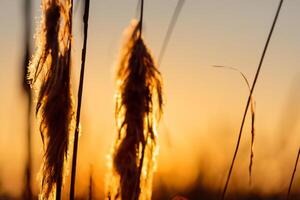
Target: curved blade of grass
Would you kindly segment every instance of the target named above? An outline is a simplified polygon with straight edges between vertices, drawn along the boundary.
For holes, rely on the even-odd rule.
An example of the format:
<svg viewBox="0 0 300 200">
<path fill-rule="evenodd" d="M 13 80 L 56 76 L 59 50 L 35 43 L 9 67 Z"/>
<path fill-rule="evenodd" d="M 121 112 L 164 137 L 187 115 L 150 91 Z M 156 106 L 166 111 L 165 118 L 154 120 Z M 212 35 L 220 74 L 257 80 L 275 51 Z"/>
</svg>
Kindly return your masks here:
<svg viewBox="0 0 300 200">
<path fill-rule="evenodd" d="M 283 0 L 280 0 L 271 28 L 266 42 L 264 48 L 263 52 L 261 56 L 260 60 L 255 76 L 250 92 L 245 109 L 243 116 L 239 133 L 236 146 L 233 157 L 228 174 L 226 181 L 221 197 L 222 200 L 224 200 L 227 190 L 230 179 L 235 161 L 238 151 L 240 143 L 242 133 L 245 121 L 245 120 L 248 110 L 251 101 L 251 97 L 254 90 L 264 59 L 266 53 L 276 24 L 278 18 L 283 2 Z"/>
<path fill-rule="evenodd" d="M 253 149 L 255 136 L 255 100 L 252 94 L 251 95 L 251 100 L 250 104 L 251 108 L 251 145 L 249 168 L 249 183 L 251 186 L 252 178 L 252 170 L 254 153 Z M 212 65 L 214 66 L 212 67 L 223 68 L 224 68 L 238 72 L 242 77 L 247 85 L 250 93 L 251 90 L 250 85 L 248 80 L 245 74 L 243 73 L 238 69 L 233 67 L 227 66 Z"/>
</svg>

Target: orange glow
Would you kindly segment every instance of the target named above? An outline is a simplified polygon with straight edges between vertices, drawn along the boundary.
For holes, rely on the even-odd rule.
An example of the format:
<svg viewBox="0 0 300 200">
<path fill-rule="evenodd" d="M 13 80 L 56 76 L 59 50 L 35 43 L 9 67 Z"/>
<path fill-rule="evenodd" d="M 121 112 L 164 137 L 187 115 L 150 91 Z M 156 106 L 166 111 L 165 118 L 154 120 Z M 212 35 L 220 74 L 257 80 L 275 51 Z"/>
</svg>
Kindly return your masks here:
<svg viewBox="0 0 300 200">
<path fill-rule="evenodd" d="M 197 189 L 216 194 L 223 187 L 231 160 L 247 96 L 249 92 L 239 74 L 224 70 L 212 68 L 211 65 L 235 66 L 252 81 L 275 7 L 274 1 L 232 1 L 228 2 L 205 0 L 207 1 L 187 1 L 171 39 L 161 66 L 158 67 L 163 77 L 165 102 L 163 115 L 156 128 L 158 135 L 157 147 L 153 171 L 153 196 L 163 193 L 172 197 L 185 194 Z M 251 115 L 247 116 L 240 148 L 229 187 L 229 193 L 240 193 L 266 195 L 286 195 L 300 140 L 300 95 L 299 62 L 300 42 L 299 11 L 300 1 L 286 1 L 266 58 L 254 95 L 256 103 L 254 156 L 252 174 L 252 185 L 249 187 L 249 160 L 251 144 Z M 103 199 L 106 189 L 106 181 L 118 181 L 111 178 L 112 174 L 110 157 L 117 131 L 114 112 L 115 106 L 115 89 L 119 87 L 115 81 L 115 63 L 118 59 L 118 53 L 121 31 L 127 26 L 135 11 L 136 1 L 127 0 L 117 1 L 91 1 L 90 29 L 81 120 L 81 135 L 79 145 L 76 185 L 76 195 L 86 198 L 89 185 L 90 168 L 93 167 L 94 195 L 95 199 Z M 20 88 L 22 46 L 23 42 L 20 6 L 21 2 L 4 0 L 0 7 L 0 45 L 1 72 L 0 77 L 0 196 L 5 193 L 17 197 L 22 194 L 26 143 L 25 133 L 26 125 L 26 102 Z M 146 4 L 144 36 L 156 59 L 172 12 L 177 1 L 150 0 Z M 43 158 L 43 148 L 37 120 L 33 114 L 32 118 L 33 172 L 32 184 L 35 195 L 40 192 L 38 174 Z M 80 68 L 81 50 L 81 14 L 78 8 L 78 13 L 74 15 L 74 46 L 72 65 L 72 87 L 73 95 L 77 93 Z M 41 10 L 39 2 L 34 1 L 34 25 L 37 27 Z M 68 199 L 70 173 L 67 169 L 64 187 L 64 199 Z M 293 189 L 294 194 L 299 193 L 300 173 L 296 173 Z"/>
</svg>

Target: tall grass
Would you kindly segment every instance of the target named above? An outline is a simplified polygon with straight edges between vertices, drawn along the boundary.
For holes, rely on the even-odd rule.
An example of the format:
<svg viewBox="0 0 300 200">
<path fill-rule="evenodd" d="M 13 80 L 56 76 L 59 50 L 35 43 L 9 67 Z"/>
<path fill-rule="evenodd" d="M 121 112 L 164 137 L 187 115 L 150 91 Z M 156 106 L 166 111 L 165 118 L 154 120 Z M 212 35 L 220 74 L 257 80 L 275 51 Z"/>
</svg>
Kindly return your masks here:
<svg viewBox="0 0 300 200">
<path fill-rule="evenodd" d="M 226 181 L 221 197 L 222 200 L 224 200 L 227 190 L 231 175 L 235 161 L 238 151 L 242 134 L 243 129 L 246 117 L 251 100 L 252 95 L 255 88 L 256 83 L 262 66 L 269 44 L 271 38 L 277 21 L 283 2 L 283 0 L 280 0 L 275 17 L 272 24 L 267 40 L 264 47 L 263 52 L 261 56 L 259 64 L 255 75 L 253 83 L 251 87 L 250 94 L 249 94 L 247 102 L 243 116 L 239 133 L 236 146 L 233 157 L 228 174 Z"/>
<path fill-rule="evenodd" d="M 76 125 L 74 139 L 73 155 L 72 164 L 71 180 L 70 191 L 70 200 L 73 200 L 75 196 L 75 183 L 76 175 L 77 155 L 78 148 L 79 132 L 80 118 L 81 110 L 81 106 L 83 90 L 84 77 L 85 67 L 86 54 L 87 48 L 88 30 L 89 10 L 90 0 L 85 0 L 85 9 L 83 18 L 84 28 L 84 39 L 82 51 L 81 64 L 81 68 L 79 85 L 78 94 L 77 108 L 76 117 Z"/>
<path fill-rule="evenodd" d="M 141 17 L 139 23 L 134 22 L 129 26 L 128 33 L 129 37 L 123 48 L 117 72 L 117 93 L 115 114 L 118 133 L 113 152 L 112 171 L 113 176 L 107 194 L 109 199 L 135 200 L 151 198 L 153 173 L 155 166 L 155 155 L 157 144 L 156 126 L 162 113 L 163 102 L 162 93 L 162 80 L 156 64 L 142 36 L 144 0 L 141 0 Z M 70 86 L 72 28 L 72 20 L 73 0 L 42 0 L 42 7 L 43 15 L 37 41 L 37 49 L 28 68 L 23 71 L 27 75 L 31 85 L 38 90 L 36 113 L 40 121 L 40 130 L 45 152 L 42 170 L 42 186 L 41 199 L 61 198 L 65 164 L 68 157 L 69 133 L 72 129 L 72 121 L 74 116 L 73 103 Z M 236 147 L 221 199 L 225 199 L 228 186 L 238 151 L 246 116 L 250 105 L 251 111 L 251 147 L 249 169 L 250 184 L 251 179 L 253 160 L 253 149 L 255 134 L 254 124 L 255 120 L 255 105 L 253 94 L 255 87 L 283 2 L 280 0 L 278 8 L 259 63 L 254 80 L 251 86 L 244 74 L 234 68 L 230 68 L 237 71 L 242 75 L 246 82 L 250 92 L 243 116 Z M 83 18 L 84 26 L 84 40 L 82 52 L 82 58 L 75 129 L 70 192 L 70 199 L 75 200 L 75 189 L 77 154 L 78 149 L 80 117 L 87 46 L 89 9 L 90 0 L 86 0 L 85 9 Z M 28 132 L 28 157 L 26 173 L 26 186 L 24 198 L 32 199 L 32 192 L 30 187 L 31 177 L 31 138 L 29 125 Z M 177 19 L 177 18 L 185 0 L 179 0 L 166 35 L 158 61 L 160 63 Z M 27 66 L 29 58 L 28 29 L 25 43 L 26 51 L 23 65 Z M 299 149 L 287 196 L 289 198 L 292 185 L 296 171 L 300 153 Z M 23 85 L 29 101 L 29 110 L 31 106 L 31 92 L 25 81 Z M 90 175 L 89 199 L 92 199 L 93 187 L 92 175 Z M 30 29 L 28 15 L 25 15 L 26 27 Z M 27 10 L 30 5 L 30 0 L 25 0 Z M 27 118 L 30 120 L 30 110 Z"/>
<path fill-rule="evenodd" d="M 24 177 L 25 182 L 24 183 L 23 194 L 23 198 L 27 200 L 31 200 L 33 197 L 31 185 L 32 179 L 32 154 L 31 133 L 32 135 L 31 126 L 31 113 L 32 99 L 32 95 L 30 87 L 27 80 L 28 70 L 28 66 L 30 58 L 30 52 L 31 30 L 31 22 L 32 18 L 31 13 L 31 0 L 24 0 L 23 4 L 24 10 L 23 9 L 24 14 L 23 19 L 24 19 L 25 29 L 24 42 L 25 40 L 24 47 L 24 51 L 23 64 L 22 68 L 23 72 L 22 82 L 23 92 L 25 93 L 27 102 L 27 130 L 26 134 L 27 144 L 27 156 Z"/>
<path fill-rule="evenodd" d="M 40 120 L 40 130 L 45 151 L 42 172 L 42 191 L 40 195 L 42 199 L 48 199 L 56 196 L 56 199 L 61 199 L 61 194 L 64 172 L 64 164 L 67 158 L 69 141 L 69 133 L 73 116 L 73 106 L 70 88 L 71 52 L 71 42 L 72 36 L 71 32 L 72 16 L 69 15 L 72 5 L 72 1 L 52 0 L 42 0 L 42 8 L 43 16 L 37 42 L 37 49 L 30 65 L 29 79 L 32 85 L 38 89 L 38 95 L 37 99 L 36 112 Z"/>
</svg>

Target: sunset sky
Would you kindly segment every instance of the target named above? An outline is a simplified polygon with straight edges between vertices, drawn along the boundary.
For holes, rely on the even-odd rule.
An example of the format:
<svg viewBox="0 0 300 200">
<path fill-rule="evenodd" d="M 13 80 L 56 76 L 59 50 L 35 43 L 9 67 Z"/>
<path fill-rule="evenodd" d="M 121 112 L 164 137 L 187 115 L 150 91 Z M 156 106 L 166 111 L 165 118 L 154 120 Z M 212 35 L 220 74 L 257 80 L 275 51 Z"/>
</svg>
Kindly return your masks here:
<svg viewBox="0 0 300 200">
<path fill-rule="evenodd" d="M 235 0 L 186 0 L 162 62 L 159 68 L 163 76 L 165 105 L 164 114 L 159 125 L 159 139 L 160 151 L 155 181 L 162 181 L 172 188 L 183 190 L 195 181 L 198 175 L 202 173 L 205 184 L 217 190 L 223 187 L 236 142 L 236 140 L 248 94 L 248 88 L 238 73 L 221 68 L 213 68 L 212 65 L 221 65 L 234 67 L 245 73 L 250 82 L 253 80 L 264 44 L 278 5 L 278 0 L 253 0 L 249 1 Z M 291 0 L 284 2 L 257 84 L 254 95 L 256 102 L 256 135 L 254 147 L 253 185 L 251 189 L 248 185 L 248 168 L 250 148 L 250 115 L 248 116 L 241 145 L 229 190 L 253 190 L 264 193 L 286 191 L 300 142 L 300 65 L 300 0 Z M 85 192 L 88 184 L 90 165 L 93 169 L 98 195 L 103 192 L 107 158 L 116 134 L 114 119 L 115 67 L 123 36 L 123 31 L 137 15 L 137 0 L 91 0 L 90 20 L 81 126 L 82 130 L 79 146 L 77 193 Z M 21 86 L 24 26 L 22 0 L 0 0 L 0 61 L 1 67 L 0 82 L 0 180 L 4 191 L 19 195 L 23 183 L 26 137 L 26 102 Z M 177 0 L 145 0 L 144 37 L 154 56 L 158 55 Z M 72 74 L 73 94 L 77 97 L 77 87 L 80 68 L 80 58 L 82 43 L 81 11 L 79 7 L 74 14 L 74 41 Z M 39 170 L 43 152 L 41 139 L 36 125 L 33 137 L 34 151 L 34 183 L 36 193 L 39 185 L 37 175 Z M 40 0 L 34 0 L 32 25 L 38 26 L 41 14 Z M 300 185 L 300 172 L 296 177 L 295 185 Z M 32 50 L 35 42 L 32 38 Z M 66 182 L 71 178 L 67 175 Z"/>
</svg>

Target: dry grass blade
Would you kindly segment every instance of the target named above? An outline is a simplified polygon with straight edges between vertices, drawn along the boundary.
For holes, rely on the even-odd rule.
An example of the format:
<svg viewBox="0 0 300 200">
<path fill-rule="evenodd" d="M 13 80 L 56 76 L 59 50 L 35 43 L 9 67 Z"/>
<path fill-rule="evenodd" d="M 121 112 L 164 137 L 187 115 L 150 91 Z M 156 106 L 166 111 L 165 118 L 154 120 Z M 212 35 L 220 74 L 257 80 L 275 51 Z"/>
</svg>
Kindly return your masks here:
<svg viewBox="0 0 300 200">
<path fill-rule="evenodd" d="M 90 0 L 85 0 L 85 9 L 83 18 L 84 28 L 84 39 L 82 53 L 81 62 L 81 68 L 79 84 L 78 95 L 77 109 L 76 116 L 76 126 L 74 136 L 74 146 L 73 151 L 72 168 L 71 175 L 70 196 L 70 200 L 74 200 L 75 196 L 75 185 L 76 173 L 77 157 L 78 145 L 79 135 L 79 131 L 81 108 L 82 96 L 83 92 L 84 76 L 85 68 L 86 54 L 87 48 L 88 30 L 89 10 L 90 4 Z"/>
<path fill-rule="evenodd" d="M 243 129 L 246 117 L 251 100 L 252 94 L 254 90 L 260 71 L 264 60 L 265 55 L 267 50 L 277 21 L 283 2 L 283 0 L 280 0 L 271 28 L 266 42 L 264 48 L 263 52 L 261 56 L 260 60 L 254 79 L 247 102 L 243 116 L 239 133 L 236 146 L 233 157 L 228 174 L 226 181 L 221 197 L 222 200 L 224 200 L 227 190 L 231 175 L 235 161 L 238 151 L 242 134 Z"/>
<path fill-rule="evenodd" d="M 160 64 L 164 55 L 168 44 L 172 34 L 177 21 L 180 13 L 185 2 L 185 0 L 178 0 L 178 2 L 176 6 L 175 10 L 171 19 L 171 21 L 168 27 L 166 35 L 163 41 L 162 47 L 158 57 L 158 66 L 160 66 Z"/>
<path fill-rule="evenodd" d="M 41 199 L 50 199 L 56 190 L 56 199 L 60 199 L 64 170 L 64 163 L 67 158 L 69 141 L 69 131 L 73 115 L 72 102 L 70 87 L 70 70 L 71 66 L 70 59 L 71 34 L 70 29 L 71 20 L 66 13 L 67 13 L 70 7 L 69 2 L 54 0 L 44 0 L 42 6 L 43 12 L 42 25 L 38 40 L 38 47 L 30 65 L 29 79 L 34 87 L 38 87 L 39 91 L 36 108 L 36 112 L 40 118 L 40 130 L 45 149 L 44 160 L 42 174 L 42 190 Z"/>
<path fill-rule="evenodd" d="M 251 139 L 250 152 L 249 169 L 249 183 L 251 186 L 252 178 L 252 170 L 254 153 L 253 149 L 255 136 L 255 100 L 252 94 L 251 96 Z M 213 65 L 213 67 L 220 68 L 224 68 L 238 72 L 241 75 L 245 82 L 249 90 L 249 93 L 251 90 L 250 85 L 248 80 L 244 73 L 241 72 L 241 71 L 236 68 L 228 66 Z"/>
<path fill-rule="evenodd" d="M 294 177 L 296 173 L 298 162 L 300 155 L 300 148 L 299 148 L 296 160 L 293 171 L 289 186 L 287 196 L 287 200 L 291 199 L 290 198 L 290 195 L 293 182 L 294 178 Z"/>
</svg>

